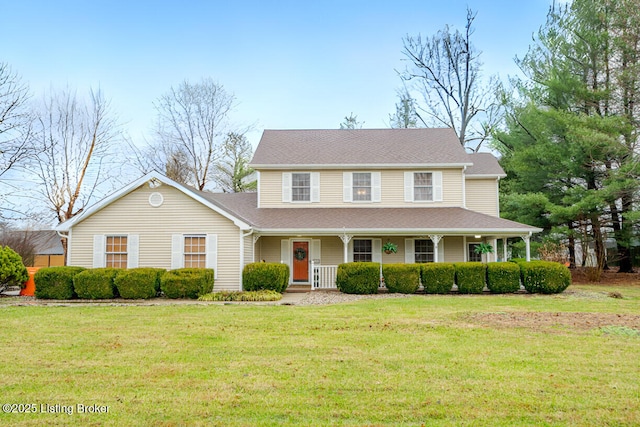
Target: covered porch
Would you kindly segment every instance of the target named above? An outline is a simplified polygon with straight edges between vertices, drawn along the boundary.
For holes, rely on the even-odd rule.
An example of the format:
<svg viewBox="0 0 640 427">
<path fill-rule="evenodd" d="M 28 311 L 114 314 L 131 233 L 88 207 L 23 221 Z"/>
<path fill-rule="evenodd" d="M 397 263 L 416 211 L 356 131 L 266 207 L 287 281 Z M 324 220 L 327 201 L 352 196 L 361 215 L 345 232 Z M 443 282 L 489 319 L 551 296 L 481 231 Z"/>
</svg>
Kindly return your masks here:
<svg viewBox="0 0 640 427">
<path fill-rule="evenodd" d="M 288 235 L 253 234 L 253 260 L 287 264 L 290 268 L 289 286 L 303 290 L 336 289 L 335 283 L 338 265 L 342 263 L 358 261 L 369 262 L 378 262 L 382 264 L 409 263 L 482 261 L 487 262 L 508 260 L 506 240 L 510 238 L 518 238 L 525 241 L 527 259 L 530 259 L 530 241 L 531 231 L 522 234 L 502 233 L 484 234 L 478 230 L 469 233 L 429 234 L 385 234 L 357 232 L 348 232 L 344 229 L 342 233 L 317 235 L 311 234 Z M 491 244 L 494 249 L 494 253 L 483 255 L 475 253 L 475 247 L 481 243 Z M 383 246 L 388 243 L 396 247 L 396 252 L 383 252 Z M 502 241 L 501 250 L 497 251 L 499 241 Z"/>
</svg>

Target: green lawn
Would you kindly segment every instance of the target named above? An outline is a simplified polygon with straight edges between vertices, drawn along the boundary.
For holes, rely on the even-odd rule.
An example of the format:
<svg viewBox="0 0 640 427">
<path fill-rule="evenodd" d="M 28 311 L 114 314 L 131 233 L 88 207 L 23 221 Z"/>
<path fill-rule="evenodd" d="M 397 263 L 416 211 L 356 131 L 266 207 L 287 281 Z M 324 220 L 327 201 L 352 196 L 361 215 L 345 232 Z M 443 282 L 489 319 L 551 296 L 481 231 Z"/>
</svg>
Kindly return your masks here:
<svg viewBox="0 0 640 427">
<path fill-rule="evenodd" d="M 590 322 L 591 313 L 627 323 L 640 316 L 640 286 L 605 289 L 573 286 L 568 290 L 581 292 L 552 296 L 418 296 L 326 306 L 211 305 L 26 307 L 9 305 L 0 300 L 1 346 L 4 361 L 0 366 L 0 403 L 33 404 L 37 413 L 0 413 L 0 425 L 286 425 L 420 426 L 431 425 L 539 426 L 544 425 L 640 425 L 640 337 L 632 326 L 599 329 L 604 325 Z M 537 314 L 527 322 L 511 325 L 492 324 L 487 319 L 512 314 Z M 550 319 L 557 313 L 580 313 L 581 324 L 572 325 L 570 315 L 561 323 L 539 323 L 540 318 Z M 107 414 L 77 413 L 77 404 L 107 406 Z M 74 413 L 42 413 L 43 409 L 56 410 L 71 407 Z M 623 300 L 605 296 L 609 290 L 622 292 Z"/>
</svg>

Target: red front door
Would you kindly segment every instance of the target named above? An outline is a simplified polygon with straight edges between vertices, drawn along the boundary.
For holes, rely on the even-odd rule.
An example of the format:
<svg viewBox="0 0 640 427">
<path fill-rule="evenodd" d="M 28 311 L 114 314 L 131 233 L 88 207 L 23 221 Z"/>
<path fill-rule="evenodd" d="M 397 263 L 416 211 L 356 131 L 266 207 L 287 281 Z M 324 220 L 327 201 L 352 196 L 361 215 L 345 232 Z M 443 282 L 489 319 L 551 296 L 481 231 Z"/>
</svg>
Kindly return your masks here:
<svg viewBox="0 0 640 427">
<path fill-rule="evenodd" d="M 293 282 L 308 282 L 309 278 L 309 242 L 293 242 Z"/>
</svg>

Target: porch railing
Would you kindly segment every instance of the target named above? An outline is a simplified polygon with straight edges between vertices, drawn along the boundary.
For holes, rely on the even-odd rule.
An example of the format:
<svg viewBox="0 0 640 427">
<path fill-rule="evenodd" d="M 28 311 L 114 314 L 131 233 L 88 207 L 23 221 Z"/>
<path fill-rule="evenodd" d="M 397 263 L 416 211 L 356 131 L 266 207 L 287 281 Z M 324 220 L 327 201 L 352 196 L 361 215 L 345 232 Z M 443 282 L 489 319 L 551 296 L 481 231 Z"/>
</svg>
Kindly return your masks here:
<svg viewBox="0 0 640 427">
<path fill-rule="evenodd" d="M 336 289 L 336 280 L 338 265 L 322 265 L 312 262 L 313 279 L 312 282 L 312 290 L 327 289 Z M 379 289 L 386 289 L 384 282 L 381 277 Z"/>
<path fill-rule="evenodd" d="M 320 265 L 313 262 L 312 265 L 313 276 L 312 285 L 312 290 L 325 289 L 336 289 L 336 278 L 338 266 L 336 265 Z"/>
</svg>

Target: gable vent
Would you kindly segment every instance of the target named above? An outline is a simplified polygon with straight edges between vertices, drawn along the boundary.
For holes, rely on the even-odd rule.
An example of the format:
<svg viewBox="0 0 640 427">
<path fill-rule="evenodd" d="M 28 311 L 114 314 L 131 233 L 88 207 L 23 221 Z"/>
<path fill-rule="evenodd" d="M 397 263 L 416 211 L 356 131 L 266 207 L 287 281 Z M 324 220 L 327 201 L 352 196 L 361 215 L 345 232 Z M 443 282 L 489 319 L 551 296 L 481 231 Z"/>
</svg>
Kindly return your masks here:
<svg viewBox="0 0 640 427">
<path fill-rule="evenodd" d="M 164 199 L 161 193 L 157 192 L 152 192 L 154 193 L 151 193 L 148 200 L 150 205 L 153 207 L 160 207 L 163 203 Z"/>
</svg>

